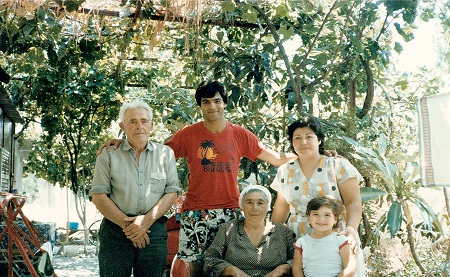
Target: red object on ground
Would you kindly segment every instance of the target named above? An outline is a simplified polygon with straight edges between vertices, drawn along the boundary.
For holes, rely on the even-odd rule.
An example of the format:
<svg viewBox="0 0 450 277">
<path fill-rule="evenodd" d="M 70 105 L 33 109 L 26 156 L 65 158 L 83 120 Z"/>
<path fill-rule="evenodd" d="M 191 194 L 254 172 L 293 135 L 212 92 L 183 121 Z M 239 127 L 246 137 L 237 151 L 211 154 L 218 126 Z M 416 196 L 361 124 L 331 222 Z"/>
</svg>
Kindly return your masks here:
<svg viewBox="0 0 450 277">
<path fill-rule="evenodd" d="M 190 277 L 190 270 L 189 263 L 187 263 L 179 259 L 175 256 L 175 257 L 173 260 L 170 272 L 170 276 L 177 277 Z"/>
<path fill-rule="evenodd" d="M 179 232 L 180 224 L 175 222 L 175 217 L 173 216 L 167 220 L 166 226 L 168 233 L 168 237 L 167 241 L 168 247 L 168 254 L 166 262 L 166 269 L 170 269 L 172 264 L 173 259 L 175 258 L 178 250 L 179 238 Z"/>
<path fill-rule="evenodd" d="M 166 272 L 170 271 L 170 276 L 177 277 L 189 277 L 190 273 L 189 264 L 177 258 L 177 254 L 179 241 L 180 217 L 181 207 L 185 197 L 180 195 L 174 203 L 175 208 L 175 212 L 173 216 L 169 218 L 166 224 L 166 228 L 168 233 L 168 241 L 167 239 L 168 247 L 168 256 L 166 262 Z"/>
</svg>

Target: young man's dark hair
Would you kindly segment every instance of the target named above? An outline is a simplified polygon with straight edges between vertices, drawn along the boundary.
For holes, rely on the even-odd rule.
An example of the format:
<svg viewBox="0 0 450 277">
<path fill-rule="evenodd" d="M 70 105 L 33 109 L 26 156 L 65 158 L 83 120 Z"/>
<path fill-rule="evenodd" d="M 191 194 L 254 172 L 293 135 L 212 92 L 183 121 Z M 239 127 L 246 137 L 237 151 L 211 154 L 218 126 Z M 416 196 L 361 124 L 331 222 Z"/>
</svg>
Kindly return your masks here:
<svg viewBox="0 0 450 277">
<path fill-rule="evenodd" d="M 198 105 L 199 106 L 201 106 L 201 99 L 204 98 L 210 98 L 214 97 L 218 92 L 222 98 L 224 103 L 227 104 L 227 94 L 226 96 L 224 85 L 217 81 L 211 81 L 207 80 L 209 81 L 203 81 L 198 87 L 195 94 L 195 98 Z"/>
</svg>

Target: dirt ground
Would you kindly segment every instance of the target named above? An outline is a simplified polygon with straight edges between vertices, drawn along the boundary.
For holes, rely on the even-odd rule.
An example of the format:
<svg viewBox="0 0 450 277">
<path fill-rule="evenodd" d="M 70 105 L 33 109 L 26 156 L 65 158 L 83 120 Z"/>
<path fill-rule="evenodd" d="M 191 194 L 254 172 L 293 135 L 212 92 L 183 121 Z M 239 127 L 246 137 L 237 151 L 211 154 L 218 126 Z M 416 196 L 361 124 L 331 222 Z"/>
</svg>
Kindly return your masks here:
<svg viewBox="0 0 450 277">
<path fill-rule="evenodd" d="M 90 277 L 99 276 L 98 261 L 97 257 L 95 254 L 95 246 L 89 246 L 87 254 L 83 254 L 83 246 L 78 246 L 78 253 L 74 256 L 66 256 L 63 251 L 58 251 L 59 249 L 55 249 L 60 253 L 54 253 L 52 264 L 54 268 L 55 272 L 58 277 L 79 277 L 88 276 Z"/>
</svg>

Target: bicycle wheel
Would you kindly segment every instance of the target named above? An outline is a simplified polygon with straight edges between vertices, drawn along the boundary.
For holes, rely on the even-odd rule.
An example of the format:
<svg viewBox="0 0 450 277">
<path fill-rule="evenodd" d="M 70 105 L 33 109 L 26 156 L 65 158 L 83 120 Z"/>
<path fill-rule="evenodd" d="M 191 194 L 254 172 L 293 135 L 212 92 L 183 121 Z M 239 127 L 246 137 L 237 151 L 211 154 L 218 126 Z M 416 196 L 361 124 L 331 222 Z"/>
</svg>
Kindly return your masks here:
<svg viewBox="0 0 450 277">
<path fill-rule="evenodd" d="M 101 222 L 101 220 L 97 220 L 90 225 L 88 229 L 89 231 L 89 242 L 93 245 L 97 245 L 98 239 L 98 234 Z"/>
</svg>

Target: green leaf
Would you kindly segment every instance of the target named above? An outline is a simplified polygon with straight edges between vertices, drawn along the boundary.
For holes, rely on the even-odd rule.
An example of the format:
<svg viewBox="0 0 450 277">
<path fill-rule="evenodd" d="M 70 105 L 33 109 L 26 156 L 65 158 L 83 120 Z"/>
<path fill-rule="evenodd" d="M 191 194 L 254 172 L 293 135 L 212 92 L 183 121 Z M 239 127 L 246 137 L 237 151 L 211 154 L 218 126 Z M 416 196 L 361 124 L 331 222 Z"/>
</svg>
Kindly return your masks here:
<svg viewBox="0 0 450 277">
<path fill-rule="evenodd" d="M 216 33 L 217 39 L 221 42 L 222 42 L 224 37 L 224 33 L 225 32 L 221 31 Z"/>
<path fill-rule="evenodd" d="M 279 33 L 283 35 L 283 39 L 285 40 L 289 40 L 294 34 L 294 32 L 293 28 L 288 28 L 285 26 L 281 26 L 279 30 Z"/>
<path fill-rule="evenodd" d="M 375 199 L 379 197 L 388 194 L 384 191 L 379 189 L 367 187 L 362 187 L 360 188 L 361 198 L 362 202 L 367 202 L 371 200 Z"/>
<path fill-rule="evenodd" d="M 40 7 L 39 8 L 36 14 L 36 17 L 38 21 L 43 21 L 46 17 L 46 13 L 44 8 Z"/>
<path fill-rule="evenodd" d="M 278 17 L 282 17 L 280 18 L 287 16 L 288 14 L 288 12 L 285 5 L 283 4 L 279 5 L 276 9 L 276 16 Z"/>
<path fill-rule="evenodd" d="M 67 12 L 71 12 L 79 10 L 78 9 L 84 1 L 85 0 L 73 0 L 69 1 L 65 1 L 63 2 L 65 5 Z"/>
<path fill-rule="evenodd" d="M 137 58 L 141 59 L 144 58 L 145 53 L 144 49 L 141 48 L 143 47 L 138 46 L 134 48 L 134 52 L 137 57 Z"/>
<path fill-rule="evenodd" d="M 29 36 L 32 33 L 36 26 L 36 22 L 34 21 L 28 21 L 26 25 L 22 29 L 25 36 Z"/>
<path fill-rule="evenodd" d="M 372 149 L 365 147 L 358 142 L 348 137 L 345 137 L 344 135 L 344 140 L 345 140 L 350 144 L 354 146 L 356 151 L 361 154 L 365 156 L 369 155 L 371 157 L 377 157 L 378 155 Z"/>
<path fill-rule="evenodd" d="M 379 138 L 378 141 L 378 152 L 379 152 L 381 156 L 385 156 L 385 154 L 387 147 L 387 142 L 386 137 L 384 133 L 381 133 Z"/>
<path fill-rule="evenodd" d="M 406 42 L 407 42 L 411 41 L 414 37 L 415 36 L 411 33 L 406 33 L 401 27 L 399 23 L 395 23 L 394 25 L 398 33 L 403 37 Z"/>
<path fill-rule="evenodd" d="M 406 167 L 403 173 L 403 178 L 405 183 L 407 184 L 416 182 L 420 177 L 420 169 L 417 163 L 408 163 L 407 162 Z"/>
<path fill-rule="evenodd" d="M 349 137 L 344 136 L 344 140 L 348 142 L 350 144 L 356 147 L 358 147 L 362 145 L 358 142 Z"/>
<path fill-rule="evenodd" d="M 403 47 L 399 42 L 395 42 L 394 50 L 399 54 L 403 51 Z"/>
<path fill-rule="evenodd" d="M 385 166 L 386 177 L 392 179 L 395 174 L 396 173 L 398 169 L 397 166 L 395 166 L 386 158 L 383 159 Z"/>
<path fill-rule="evenodd" d="M 225 12 L 233 12 L 235 8 L 236 5 L 235 5 L 234 1 L 226 1 L 222 3 L 222 11 Z"/>
<path fill-rule="evenodd" d="M 391 237 L 394 237 L 395 235 L 400 229 L 402 222 L 402 210 L 400 202 L 397 200 L 392 203 L 388 212 L 388 218 L 387 218 L 390 231 Z"/>
<path fill-rule="evenodd" d="M 399 87 L 403 90 L 406 90 L 407 89 L 409 84 L 407 80 L 401 80 L 395 83 L 396 86 L 401 86 Z"/>
<path fill-rule="evenodd" d="M 419 202 L 415 201 L 414 201 L 416 205 L 419 209 L 421 215 L 424 221 L 425 225 L 427 229 L 428 230 L 432 230 L 432 221 L 430 215 L 430 213 L 426 210 L 424 206 L 422 206 Z"/>
<path fill-rule="evenodd" d="M 242 15 L 242 19 L 251 23 L 255 23 L 257 20 L 257 14 L 256 12 L 252 12 L 252 10 L 247 10 L 247 12 Z"/>
<path fill-rule="evenodd" d="M 350 39 L 352 44 L 357 50 L 358 53 L 364 53 L 364 47 L 362 43 L 356 38 L 355 37 L 351 37 Z"/>
<path fill-rule="evenodd" d="M 432 217 L 430 218 L 433 220 L 426 223 L 431 225 L 433 221 L 434 222 L 436 226 L 438 232 L 443 233 L 444 233 L 444 231 L 439 220 L 439 219 L 434 211 L 424 199 L 418 195 L 415 195 L 413 201 L 419 209 L 422 217 L 426 222 L 428 217 Z"/>
</svg>

